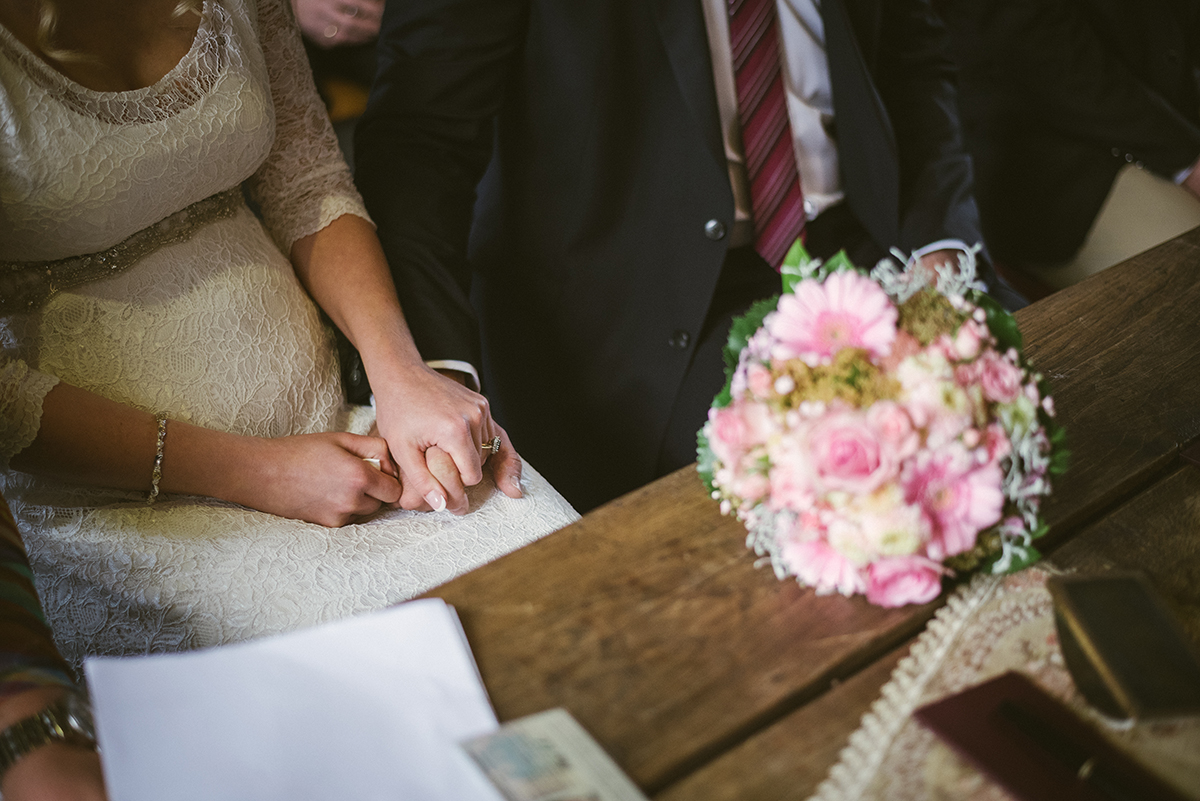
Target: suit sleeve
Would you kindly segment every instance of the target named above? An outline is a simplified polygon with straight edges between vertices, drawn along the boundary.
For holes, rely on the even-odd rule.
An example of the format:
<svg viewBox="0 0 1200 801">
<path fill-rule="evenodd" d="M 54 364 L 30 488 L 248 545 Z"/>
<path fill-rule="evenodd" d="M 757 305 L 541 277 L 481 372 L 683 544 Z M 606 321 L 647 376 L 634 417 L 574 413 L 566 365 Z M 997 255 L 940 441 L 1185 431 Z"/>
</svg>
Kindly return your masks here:
<svg viewBox="0 0 1200 801">
<path fill-rule="evenodd" d="M 874 70 L 877 87 L 892 123 L 900 166 L 900 238 L 902 246 L 910 250 L 940 239 L 959 239 L 971 245 L 983 240 L 974 195 L 970 160 L 965 151 L 959 120 L 954 66 L 948 55 L 946 31 L 927 0 L 889 0 L 881 4 L 883 17 L 877 64 Z"/>
<path fill-rule="evenodd" d="M 1177 111 L 1170 101 L 1136 75 L 1106 43 L 1078 3 L 1065 0 L 969 0 L 979 4 L 970 12 L 978 27 L 973 38 L 984 51 L 979 55 L 1006 72 L 1006 80 L 1017 87 L 1031 111 L 1044 124 L 1079 141 L 1090 142 L 1105 150 L 1115 148 L 1130 155 L 1168 179 L 1193 163 L 1200 154 L 1200 126 Z"/>
<path fill-rule="evenodd" d="M 492 155 L 495 118 L 519 54 L 526 13 L 523 0 L 406 0 L 387 4 L 379 41 L 379 66 L 368 107 L 356 130 L 356 179 L 379 233 L 409 326 L 424 359 L 480 362 L 478 325 L 469 300 L 471 269 L 466 256 L 477 185 Z"/>
</svg>

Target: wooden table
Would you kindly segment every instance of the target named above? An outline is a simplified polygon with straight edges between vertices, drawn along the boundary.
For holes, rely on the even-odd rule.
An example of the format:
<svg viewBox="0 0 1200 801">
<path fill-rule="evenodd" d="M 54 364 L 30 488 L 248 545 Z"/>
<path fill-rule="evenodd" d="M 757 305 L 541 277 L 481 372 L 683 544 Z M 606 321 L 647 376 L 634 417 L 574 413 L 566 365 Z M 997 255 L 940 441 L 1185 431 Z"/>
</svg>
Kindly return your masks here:
<svg viewBox="0 0 1200 801">
<path fill-rule="evenodd" d="M 885 611 L 856 598 L 820 597 L 755 566 L 740 523 L 720 515 L 689 467 L 594 511 L 570 527 L 432 591 L 457 607 L 499 717 L 505 720 L 557 706 L 567 707 L 646 793 L 658 799 L 802 799 L 814 791 L 899 659 L 944 599 L 922 606 Z M 1060 418 L 1068 429 L 1072 463 L 1045 509 L 1051 533 L 1039 543 L 1060 565 L 1093 568 L 1112 565 L 1145 569 L 1180 615 L 1191 636 L 1200 644 L 1200 468 L 1184 464 L 1178 453 L 1200 436 L 1200 237 L 1200 228 L 1019 312 L 1029 358 L 1049 377 Z"/>
</svg>

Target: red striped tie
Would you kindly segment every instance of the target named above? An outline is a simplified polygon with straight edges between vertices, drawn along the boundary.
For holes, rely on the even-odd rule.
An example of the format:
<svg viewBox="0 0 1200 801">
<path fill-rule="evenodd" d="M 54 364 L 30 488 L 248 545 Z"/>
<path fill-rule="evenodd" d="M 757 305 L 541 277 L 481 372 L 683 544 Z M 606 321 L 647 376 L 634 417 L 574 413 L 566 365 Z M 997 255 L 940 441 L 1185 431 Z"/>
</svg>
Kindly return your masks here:
<svg viewBox="0 0 1200 801">
<path fill-rule="evenodd" d="M 727 0 L 730 19 L 730 35 L 738 105 L 755 228 L 755 249 L 773 267 L 778 269 L 791 245 L 802 232 L 805 222 L 803 199 L 788 118 L 780 58 L 776 0 Z"/>
</svg>

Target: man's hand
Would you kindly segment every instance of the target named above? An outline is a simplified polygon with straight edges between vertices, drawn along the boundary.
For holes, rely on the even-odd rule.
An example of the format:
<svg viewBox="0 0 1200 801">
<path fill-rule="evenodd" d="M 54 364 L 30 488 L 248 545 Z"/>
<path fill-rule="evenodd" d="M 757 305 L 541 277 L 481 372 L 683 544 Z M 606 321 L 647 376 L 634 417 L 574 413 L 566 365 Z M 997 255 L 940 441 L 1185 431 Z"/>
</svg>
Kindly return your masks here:
<svg viewBox="0 0 1200 801">
<path fill-rule="evenodd" d="M 933 279 L 936 273 L 937 268 L 943 265 L 949 265 L 957 269 L 959 264 L 959 259 L 962 255 L 962 251 L 956 248 L 947 248 L 926 253 L 918 261 L 916 267 L 928 279 Z"/>
<path fill-rule="evenodd" d="M 384 3 L 380 0 L 292 0 L 292 6 L 302 31 L 311 42 L 322 48 L 330 48 L 343 45 L 363 44 L 376 38 L 379 34 Z"/>
<path fill-rule="evenodd" d="M 494 476 L 497 486 L 510 497 L 520 497 L 520 460 L 502 428 L 492 419 L 487 398 L 422 365 L 392 380 L 371 378 L 376 400 L 378 430 L 386 440 L 399 470 L 403 493 L 399 502 L 402 508 L 422 511 L 447 509 L 456 514 L 465 514 L 469 508 L 465 488 L 481 482 L 485 468 Z M 482 447 L 498 435 L 503 443 L 497 456 Z"/>
</svg>

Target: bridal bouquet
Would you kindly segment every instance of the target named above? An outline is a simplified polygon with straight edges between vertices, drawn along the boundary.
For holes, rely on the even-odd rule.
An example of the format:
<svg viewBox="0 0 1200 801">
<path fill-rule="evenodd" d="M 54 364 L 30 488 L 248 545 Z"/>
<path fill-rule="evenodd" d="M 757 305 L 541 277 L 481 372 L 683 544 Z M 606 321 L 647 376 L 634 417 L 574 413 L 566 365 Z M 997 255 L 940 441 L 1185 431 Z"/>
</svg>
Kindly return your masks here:
<svg viewBox="0 0 1200 801">
<path fill-rule="evenodd" d="M 1024 360 L 1015 319 L 983 293 L 971 252 L 958 265 L 918 274 L 885 260 L 867 275 L 840 253 L 825 264 L 810 259 L 797 242 L 783 265 L 784 294 L 758 303 L 734 323 L 726 353 L 728 380 L 699 435 L 699 471 L 724 514 L 735 514 L 748 527 L 747 545 L 769 560 L 780 579 L 790 574 L 819 593 L 865 594 L 870 602 L 887 607 L 929 601 L 940 593 L 942 576 L 961 570 L 1016 571 L 1040 558 L 1031 542 L 1044 532 L 1038 508 L 1067 457 L 1043 381 Z"/>
</svg>

